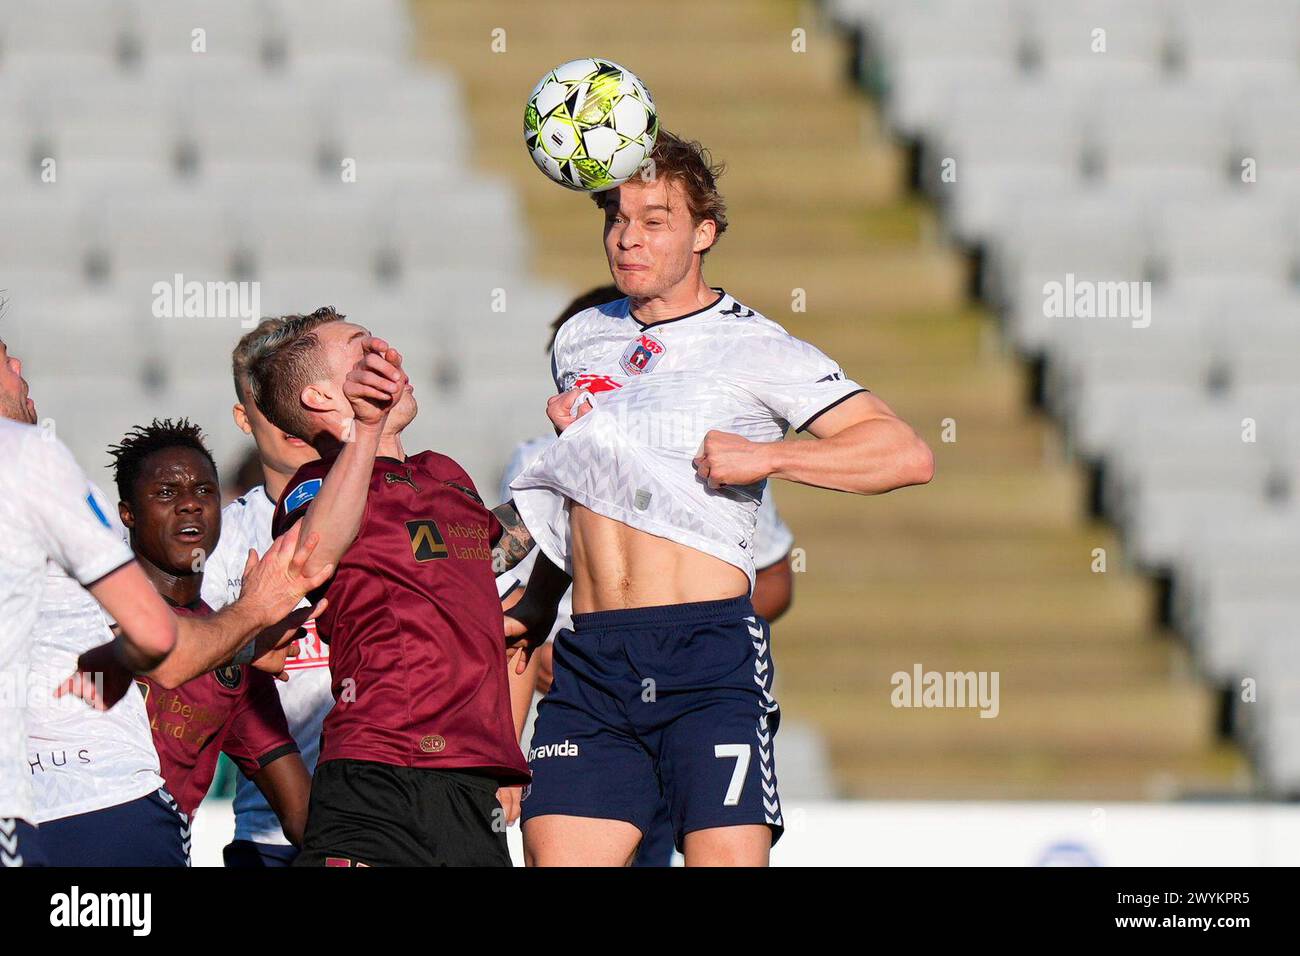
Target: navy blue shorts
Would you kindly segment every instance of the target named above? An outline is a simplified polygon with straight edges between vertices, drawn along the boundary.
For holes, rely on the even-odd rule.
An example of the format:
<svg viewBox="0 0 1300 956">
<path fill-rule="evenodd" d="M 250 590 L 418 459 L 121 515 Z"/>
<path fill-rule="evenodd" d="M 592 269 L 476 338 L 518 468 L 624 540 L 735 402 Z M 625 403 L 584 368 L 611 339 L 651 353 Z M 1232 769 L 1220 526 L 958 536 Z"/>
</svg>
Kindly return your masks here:
<svg viewBox="0 0 1300 956">
<path fill-rule="evenodd" d="M 554 684 L 539 706 L 529 757 L 533 780 L 522 804 L 523 821 L 549 814 L 623 820 L 650 834 L 660 802 L 666 803 L 675 844 L 680 850 L 686 832 L 717 827 L 768 824 L 774 844 L 783 830 L 772 747 L 780 716 L 773 695 L 768 623 L 755 615 L 748 596 L 733 599 L 573 615 L 573 629 L 561 629 L 554 642 Z"/>
<path fill-rule="evenodd" d="M 674 833 L 666 804 L 661 801 L 648 831 L 644 833 L 632 863 L 632 867 L 671 867 L 674 854 Z"/>
<path fill-rule="evenodd" d="M 190 825 L 166 790 L 159 790 L 123 804 L 45 822 L 39 826 L 40 841 L 49 866 L 120 867 L 184 867 L 189 865 L 190 845 Z"/>
<path fill-rule="evenodd" d="M 40 841 L 37 828 L 21 819 L 13 818 L 0 818 L 0 868 L 37 867 L 49 865 Z"/>
</svg>

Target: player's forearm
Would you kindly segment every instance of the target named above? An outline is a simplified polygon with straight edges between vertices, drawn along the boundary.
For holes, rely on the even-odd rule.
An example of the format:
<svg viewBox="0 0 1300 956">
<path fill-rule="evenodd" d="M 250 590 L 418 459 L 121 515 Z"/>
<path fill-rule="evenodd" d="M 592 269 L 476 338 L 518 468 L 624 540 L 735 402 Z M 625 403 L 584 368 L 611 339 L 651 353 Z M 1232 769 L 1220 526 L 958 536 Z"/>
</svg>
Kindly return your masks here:
<svg viewBox="0 0 1300 956">
<path fill-rule="evenodd" d="M 296 847 L 301 848 L 305 829 L 309 803 L 311 778 L 299 753 L 293 752 L 278 758 L 254 775 L 252 779 L 261 791 L 279 820 L 286 838 Z"/>
<path fill-rule="evenodd" d="M 788 556 L 756 573 L 752 604 L 756 613 L 770 623 L 774 622 L 787 611 L 792 601 L 793 577 Z"/>
<path fill-rule="evenodd" d="M 536 544 L 520 516 L 512 499 L 492 509 L 503 529 L 502 536 L 492 551 L 493 572 L 498 575 L 506 572 L 523 560 Z"/>
<path fill-rule="evenodd" d="M 553 625 L 560 602 L 572 583 L 571 577 L 552 562 L 544 552 L 539 552 L 522 597 L 512 610 L 511 616 L 530 622 L 544 622 L 548 632 Z M 546 634 L 537 635 L 539 644 L 545 639 Z"/>
<path fill-rule="evenodd" d="M 320 491 L 312 501 L 303 519 L 299 548 L 314 532 L 320 535 L 319 542 L 304 569 L 304 574 L 310 576 L 328 564 L 337 564 L 356 538 L 364 513 L 381 433 L 379 428 L 369 428 L 356 424 L 353 431 L 353 440 L 346 443 L 325 478 Z"/>
<path fill-rule="evenodd" d="M 523 673 L 518 675 L 513 666 L 508 666 L 508 678 L 512 715 L 514 723 L 516 740 L 522 739 L 524 729 L 531 706 L 538 668 L 538 657 L 533 655 Z"/>
<path fill-rule="evenodd" d="M 148 673 L 149 677 L 166 688 L 171 689 L 227 663 L 266 625 L 238 601 L 211 616 L 204 618 L 185 617 L 177 619 L 177 638 L 175 648 L 160 665 Z"/>
<path fill-rule="evenodd" d="M 118 624 L 118 632 L 113 651 L 116 661 L 134 673 L 142 673 L 158 666 L 174 648 L 177 638 L 176 618 L 150 583 L 137 563 L 130 562 L 89 587 L 90 592 Z"/>
<path fill-rule="evenodd" d="M 769 457 L 768 476 L 813 486 L 863 495 L 880 494 L 902 487 L 929 482 L 933 474 L 933 456 L 928 446 L 907 424 L 899 419 L 881 418 L 858 422 L 833 435 L 815 440 L 773 442 L 766 452 Z"/>
</svg>

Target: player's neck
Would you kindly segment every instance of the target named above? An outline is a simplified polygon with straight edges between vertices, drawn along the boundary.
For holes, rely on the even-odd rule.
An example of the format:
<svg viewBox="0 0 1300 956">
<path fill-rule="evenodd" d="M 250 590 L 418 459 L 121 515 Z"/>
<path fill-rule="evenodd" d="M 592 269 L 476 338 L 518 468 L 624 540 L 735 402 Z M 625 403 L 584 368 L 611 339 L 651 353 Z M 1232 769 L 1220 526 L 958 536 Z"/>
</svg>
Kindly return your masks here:
<svg viewBox="0 0 1300 956">
<path fill-rule="evenodd" d="M 261 464 L 264 490 L 269 500 L 273 503 L 277 503 L 289 480 L 293 477 L 293 473 L 285 473 L 275 470 L 263 460 Z"/>
<path fill-rule="evenodd" d="M 143 571 L 160 595 L 175 605 L 188 606 L 196 602 L 200 597 L 203 578 L 202 572 L 179 575 L 159 568 L 148 559 L 137 551 L 136 558 Z"/>
<path fill-rule="evenodd" d="M 701 274 L 696 274 L 659 295 L 641 298 L 634 296 L 630 298 L 630 308 L 634 318 L 643 324 L 648 325 L 688 315 L 712 305 L 718 298 L 718 293 L 705 282 Z"/>
<path fill-rule="evenodd" d="M 401 441 L 400 434 L 389 434 L 385 432 L 381 436 L 377 452 L 377 456 L 394 458 L 399 461 L 405 461 L 406 455 Z"/>
</svg>

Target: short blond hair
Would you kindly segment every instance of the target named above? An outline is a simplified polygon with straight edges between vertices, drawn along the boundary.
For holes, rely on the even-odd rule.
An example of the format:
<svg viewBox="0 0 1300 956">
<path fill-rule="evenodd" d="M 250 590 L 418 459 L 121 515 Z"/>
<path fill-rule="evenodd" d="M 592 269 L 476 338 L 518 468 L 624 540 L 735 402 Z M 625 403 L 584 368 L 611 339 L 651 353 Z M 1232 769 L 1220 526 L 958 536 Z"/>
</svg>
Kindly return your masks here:
<svg viewBox="0 0 1300 956">
<path fill-rule="evenodd" d="M 312 421 L 301 405 L 301 392 L 308 385 L 324 377 L 327 371 L 318 347 L 320 343 L 315 330 L 326 323 L 343 321 L 346 317 L 327 305 L 307 315 L 293 315 L 282 317 L 280 326 L 270 331 L 250 359 L 247 378 L 254 402 L 268 420 L 289 434 L 308 442 L 313 436 Z"/>
</svg>

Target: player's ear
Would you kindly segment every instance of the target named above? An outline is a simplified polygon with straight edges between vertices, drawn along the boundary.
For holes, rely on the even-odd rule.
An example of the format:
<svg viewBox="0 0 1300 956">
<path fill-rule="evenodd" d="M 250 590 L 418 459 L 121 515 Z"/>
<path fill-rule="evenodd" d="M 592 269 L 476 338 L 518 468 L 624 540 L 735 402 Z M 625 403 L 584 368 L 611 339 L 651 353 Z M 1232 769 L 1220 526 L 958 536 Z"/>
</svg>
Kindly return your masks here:
<svg viewBox="0 0 1300 956">
<path fill-rule="evenodd" d="M 716 237 L 716 222 L 711 219 L 703 219 L 695 228 L 695 240 L 692 252 L 702 253 L 711 247 Z"/>
<path fill-rule="evenodd" d="M 118 506 L 119 512 L 119 516 L 124 526 L 128 529 L 134 529 L 134 515 L 128 503 L 124 501 L 119 501 Z"/>
<path fill-rule="evenodd" d="M 237 427 L 246 434 L 251 434 L 252 429 L 249 420 L 246 408 L 243 403 L 235 403 L 232 409 L 232 416 Z"/>
<path fill-rule="evenodd" d="M 300 394 L 300 400 L 304 406 L 315 412 L 328 412 L 333 410 L 332 398 L 326 389 L 322 387 L 323 383 L 313 383 L 304 387 Z"/>
</svg>

